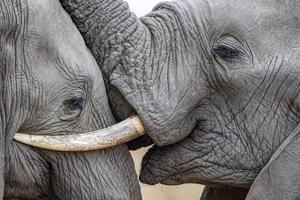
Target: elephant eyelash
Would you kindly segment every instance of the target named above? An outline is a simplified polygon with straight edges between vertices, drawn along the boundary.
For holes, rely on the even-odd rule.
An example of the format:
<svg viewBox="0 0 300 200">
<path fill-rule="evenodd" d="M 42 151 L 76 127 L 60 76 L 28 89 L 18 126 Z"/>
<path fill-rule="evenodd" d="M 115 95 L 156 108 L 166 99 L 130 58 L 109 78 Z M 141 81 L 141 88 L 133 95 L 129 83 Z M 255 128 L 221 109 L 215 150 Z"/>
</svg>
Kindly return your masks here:
<svg viewBox="0 0 300 200">
<path fill-rule="evenodd" d="M 220 61 L 222 60 L 228 63 L 249 63 L 249 57 L 247 52 L 247 48 L 242 44 L 246 42 L 241 42 L 244 41 L 240 39 L 240 40 L 236 37 L 229 35 L 225 35 L 221 36 L 215 43 L 212 47 L 212 55 L 214 55 L 215 59 Z"/>
<path fill-rule="evenodd" d="M 230 47 L 226 45 L 218 45 L 218 46 L 213 48 L 213 52 L 215 56 L 216 55 L 224 60 L 229 62 L 233 62 L 235 60 L 240 57 L 241 53 L 238 49 L 231 47 Z"/>
</svg>

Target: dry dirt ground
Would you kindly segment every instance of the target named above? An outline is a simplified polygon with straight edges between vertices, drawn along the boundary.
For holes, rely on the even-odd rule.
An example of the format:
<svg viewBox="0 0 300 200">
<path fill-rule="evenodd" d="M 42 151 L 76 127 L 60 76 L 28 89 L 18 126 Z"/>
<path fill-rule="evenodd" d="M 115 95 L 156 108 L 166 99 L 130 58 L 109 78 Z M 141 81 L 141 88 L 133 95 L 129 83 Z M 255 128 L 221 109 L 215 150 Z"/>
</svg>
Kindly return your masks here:
<svg viewBox="0 0 300 200">
<path fill-rule="evenodd" d="M 143 200 L 199 200 L 203 187 L 202 185 L 190 184 L 186 184 L 178 186 L 165 186 L 163 185 L 149 186 L 141 183 L 141 187 L 143 198 Z M 145 153 L 148 150 L 145 148 L 140 150 L 131 152 L 135 162 L 135 165 L 137 173 L 139 174 L 140 168 L 140 164 L 142 157 Z"/>
</svg>

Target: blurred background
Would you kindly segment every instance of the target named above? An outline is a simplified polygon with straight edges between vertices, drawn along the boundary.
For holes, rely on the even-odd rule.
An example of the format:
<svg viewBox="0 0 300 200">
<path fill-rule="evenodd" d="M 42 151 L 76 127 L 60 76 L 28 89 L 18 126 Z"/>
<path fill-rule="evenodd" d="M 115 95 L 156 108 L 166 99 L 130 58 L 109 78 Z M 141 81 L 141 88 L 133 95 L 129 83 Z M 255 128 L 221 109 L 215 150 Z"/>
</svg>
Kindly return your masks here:
<svg viewBox="0 0 300 200">
<path fill-rule="evenodd" d="M 139 17 L 144 15 L 150 12 L 154 6 L 160 2 L 164 1 L 162 0 L 124 0 L 127 1 L 131 10 Z"/>
<path fill-rule="evenodd" d="M 186 184 L 178 186 L 165 186 L 159 184 L 155 186 L 151 186 L 147 185 L 141 183 L 141 187 L 143 198 L 143 200 L 199 200 L 203 187 L 202 185 L 190 184 Z M 144 15 L 150 12 L 155 5 L 163 0 L 126 0 L 128 3 L 131 10 L 139 17 Z M 141 159 L 148 149 L 145 148 L 140 150 L 131 152 L 135 162 L 136 171 L 139 175 Z"/>
</svg>

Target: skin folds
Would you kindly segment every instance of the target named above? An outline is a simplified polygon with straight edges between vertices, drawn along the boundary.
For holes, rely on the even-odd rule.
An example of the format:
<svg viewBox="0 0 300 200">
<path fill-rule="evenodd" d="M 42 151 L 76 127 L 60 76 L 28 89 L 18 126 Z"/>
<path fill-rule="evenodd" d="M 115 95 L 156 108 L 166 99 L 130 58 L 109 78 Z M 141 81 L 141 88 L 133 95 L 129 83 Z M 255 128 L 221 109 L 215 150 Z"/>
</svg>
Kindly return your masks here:
<svg viewBox="0 0 300 200">
<path fill-rule="evenodd" d="M 83 1 L 60 0 L 81 32 L 104 74 L 111 104 L 117 117 L 121 119 L 130 113 L 136 112 L 142 120 L 147 133 L 157 146 L 153 147 L 144 158 L 140 179 L 145 183 L 151 184 L 162 183 L 166 184 L 203 183 L 212 186 L 225 186 L 249 188 L 255 179 L 276 151 L 282 151 L 285 147 L 279 148 L 295 129 L 299 122 L 299 91 L 300 41 L 299 4 L 288 1 L 224 1 L 186 0 L 162 3 L 156 6 L 153 11 L 144 17 L 138 19 L 129 10 L 127 5 L 122 1 L 99 0 Z M 298 151 L 288 148 L 293 158 L 297 157 Z M 282 162 L 286 165 L 293 167 L 294 163 Z M 296 175 L 296 171 L 292 170 L 290 176 Z"/>
<path fill-rule="evenodd" d="M 95 60 L 86 46 L 83 39 L 73 23 L 58 1 L 32 0 L 21 1 L 17 0 L 2 0 L 0 4 L 0 42 L 1 46 L 0 55 L 1 82 L 0 109 L 1 116 L 0 120 L 1 134 L 0 154 L 2 162 L 0 164 L 0 199 L 137 199 L 141 199 L 140 191 L 132 160 L 126 145 L 121 145 L 101 151 L 94 151 L 82 153 L 61 153 L 32 148 L 12 141 L 15 132 L 50 135 L 73 134 L 97 130 L 113 125 L 116 121 L 110 109 L 101 72 Z"/>
</svg>

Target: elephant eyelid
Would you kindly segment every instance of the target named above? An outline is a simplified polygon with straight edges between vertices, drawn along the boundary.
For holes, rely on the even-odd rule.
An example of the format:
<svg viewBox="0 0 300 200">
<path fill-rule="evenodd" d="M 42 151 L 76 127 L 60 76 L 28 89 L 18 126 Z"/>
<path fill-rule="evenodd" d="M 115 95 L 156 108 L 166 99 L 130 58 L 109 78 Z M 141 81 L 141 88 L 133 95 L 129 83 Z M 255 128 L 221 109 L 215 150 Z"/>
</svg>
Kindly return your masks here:
<svg viewBox="0 0 300 200">
<path fill-rule="evenodd" d="M 230 36 L 222 36 L 212 48 L 212 51 L 213 55 L 224 60 L 224 61 L 229 62 L 245 61 L 245 58 L 247 54 L 245 53 L 245 49 L 241 43 L 235 38 Z"/>
<path fill-rule="evenodd" d="M 58 113 L 58 118 L 62 121 L 72 121 L 79 118 L 86 104 L 84 96 L 74 96 L 72 97 L 67 99 L 62 102 L 61 108 L 59 112 Z"/>
</svg>

